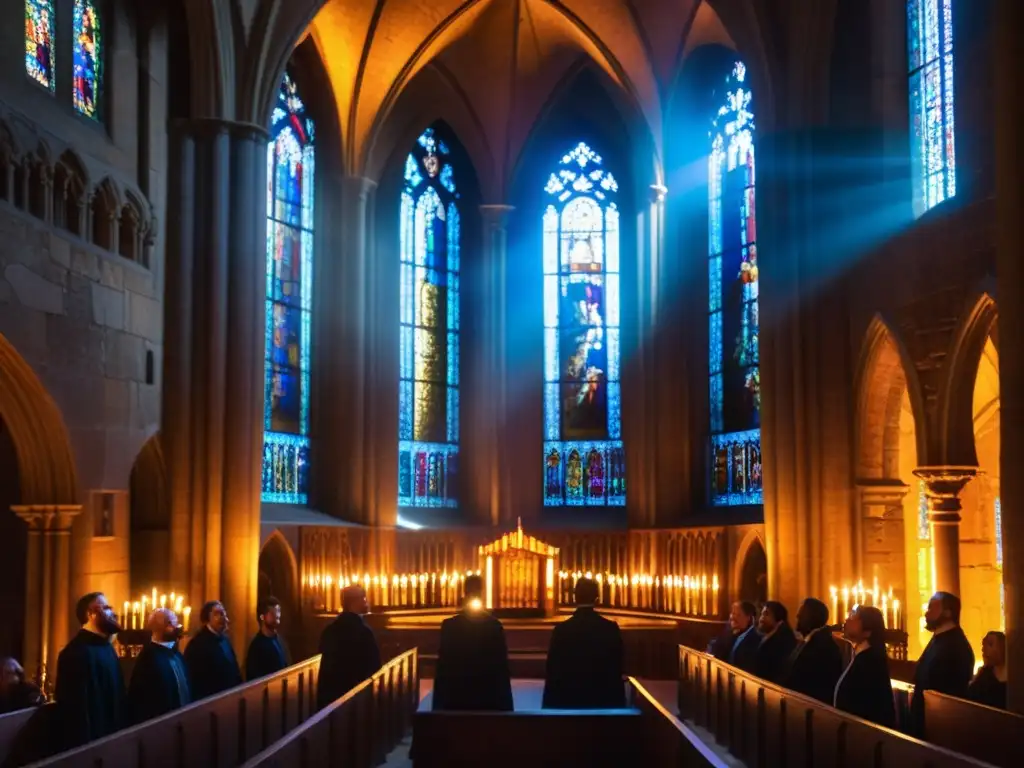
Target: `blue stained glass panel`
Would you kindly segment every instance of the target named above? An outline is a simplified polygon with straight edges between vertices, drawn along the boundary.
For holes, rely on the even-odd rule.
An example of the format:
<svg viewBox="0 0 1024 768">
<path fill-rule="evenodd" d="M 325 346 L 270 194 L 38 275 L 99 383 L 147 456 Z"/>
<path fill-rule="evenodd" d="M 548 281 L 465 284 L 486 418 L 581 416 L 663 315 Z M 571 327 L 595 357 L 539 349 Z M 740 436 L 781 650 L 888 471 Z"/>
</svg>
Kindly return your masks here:
<svg viewBox="0 0 1024 768">
<path fill-rule="evenodd" d="M 73 98 L 75 107 L 78 112 L 93 119 L 99 119 L 103 82 L 102 78 L 104 51 L 100 16 L 95 3 L 88 0 L 75 0 L 73 10 Z"/>
<path fill-rule="evenodd" d="M 294 81 L 286 73 L 279 88 L 278 99 L 272 114 L 267 159 L 267 282 L 266 287 L 264 440 L 262 498 L 266 502 L 304 504 L 308 502 L 309 433 L 309 393 L 310 389 L 313 234 L 315 196 L 314 173 L 314 130 Z"/>
<path fill-rule="evenodd" d="M 737 61 L 725 82 L 724 92 L 710 132 L 709 175 L 709 304 L 709 354 L 710 502 L 716 505 L 759 504 L 763 502 L 760 432 L 759 319 L 758 287 L 759 273 L 756 244 L 755 169 L 754 137 L 756 128 L 745 66 Z"/>
<path fill-rule="evenodd" d="M 400 287 L 399 477 L 398 506 L 454 507 L 458 504 L 459 385 L 461 224 L 455 174 L 446 143 L 438 139 L 433 128 L 425 130 L 406 159 L 400 215 Z"/>
<path fill-rule="evenodd" d="M 55 29 L 55 13 L 53 0 L 25 0 L 25 62 L 26 72 L 30 78 L 51 91 L 55 91 L 55 60 L 54 51 Z"/>
<path fill-rule="evenodd" d="M 915 215 L 920 215 L 932 207 L 954 196 L 956 192 L 955 130 L 954 111 L 954 65 L 952 0 L 907 0 L 907 38 L 913 202 Z"/>
<path fill-rule="evenodd" d="M 581 142 L 565 154 L 543 189 L 551 198 L 542 219 L 544 344 L 544 504 L 548 506 L 624 506 L 626 485 L 624 453 L 621 440 L 620 341 L 619 213 L 612 199 L 618 188 L 613 175 L 604 167 L 602 158 L 586 144 Z"/>
</svg>

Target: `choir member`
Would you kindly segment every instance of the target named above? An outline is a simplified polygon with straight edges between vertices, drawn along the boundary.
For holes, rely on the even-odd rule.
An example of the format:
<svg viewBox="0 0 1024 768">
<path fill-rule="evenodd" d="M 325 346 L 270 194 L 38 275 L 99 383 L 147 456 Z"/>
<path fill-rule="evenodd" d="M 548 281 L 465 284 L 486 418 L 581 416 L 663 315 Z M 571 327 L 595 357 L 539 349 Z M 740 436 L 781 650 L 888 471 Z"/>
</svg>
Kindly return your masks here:
<svg viewBox="0 0 1024 768">
<path fill-rule="evenodd" d="M 884 637 L 885 633 L 884 617 L 878 608 L 871 606 L 857 606 L 851 613 L 844 625 L 844 636 L 853 646 L 853 655 L 835 687 L 833 703 L 836 708 L 884 727 L 896 728 L 896 714 Z"/>
<path fill-rule="evenodd" d="M 842 654 L 828 625 L 829 611 L 825 603 L 813 598 L 807 598 L 798 610 L 797 619 L 797 630 L 803 637 L 792 653 L 788 663 L 789 669 L 783 684 L 791 690 L 814 698 L 826 704 L 831 704 L 834 698 L 836 684 L 843 670 Z"/>
<path fill-rule="evenodd" d="M 259 630 L 251 641 L 246 658 L 246 680 L 252 680 L 279 672 L 288 666 L 287 654 L 279 634 L 281 619 L 281 605 L 277 598 L 270 596 L 260 600 L 257 610 Z"/>
<path fill-rule="evenodd" d="M 788 622 L 788 612 L 784 605 L 776 601 L 767 601 L 763 606 L 759 620 L 758 627 L 762 637 L 753 663 L 753 674 L 769 682 L 781 684 L 787 672 L 789 658 L 797 643 L 794 633 Z"/>
<path fill-rule="evenodd" d="M 377 672 L 381 665 L 380 653 L 373 631 L 365 624 L 363 617 L 369 610 L 365 589 L 358 585 L 351 585 L 342 590 L 342 610 L 331 624 L 324 629 L 320 641 L 321 662 L 319 671 L 317 696 L 318 708 L 322 709 Z"/>
<path fill-rule="evenodd" d="M 149 619 L 148 626 L 151 633 L 150 641 L 139 654 L 132 675 L 128 691 L 129 712 L 133 723 L 140 723 L 160 716 L 189 704 L 191 697 L 184 659 L 175 646 L 182 635 L 183 629 L 175 612 L 167 608 L 154 610 Z"/>
<path fill-rule="evenodd" d="M 923 737 L 925 720 L 924 695 L 925 690 L 933 690 L 952 696 L 965 698 L 974 670 L 974 653 L 960 625 L 961 600 L 950 593 L 936 592 L 929 602 L 925 615 L 925 627 L 934 635 L 919 659 L 915 670 L 914 691 L 911 702 L 911 723 L 912 735 Z"/>
<path fill-rule="evenodd" d="M 1004 632 L 990 631 L 982 640 L 982 653 L 983 665 L 968 687 L 967 697 L 971 700 L 994 708 L 1006 709 L 1007 678 L 1006 669 L 1006 640 Z"/>
<path fill-rule="evenodd" d="M 218 601 L 210 601 L 202 606 L 200 613 L 201 628 L 187 645 L 184 656 L 192 698 L 196 701 L 219 693 L 241 684 L 242 680 L 236 656 L 227 636 L 230 622 L 224 605 Z"/>
</svg>

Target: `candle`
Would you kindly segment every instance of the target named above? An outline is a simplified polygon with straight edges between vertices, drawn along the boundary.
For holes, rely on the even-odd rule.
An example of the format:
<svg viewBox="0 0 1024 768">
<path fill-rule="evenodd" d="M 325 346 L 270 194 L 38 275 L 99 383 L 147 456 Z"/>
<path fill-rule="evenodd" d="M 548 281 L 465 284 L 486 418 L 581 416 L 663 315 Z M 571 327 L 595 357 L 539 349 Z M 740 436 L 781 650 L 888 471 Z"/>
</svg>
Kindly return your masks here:
<svg viewBox="0 0 1024 768">
<path fill-rule="evenodd" d="M 842 615 L 844 620 L 849 614 L 849 605 L 850 591 L 848 587 L 844 585 L 842 589 L 842 606 L 843 604 Z"/>
<path fill-rule="evenodd" d="M 122 614 L 120 618 L 122 627 L 126 629 L 131 628 L 129 627 L 130 615 L 130 606 L 129 601 L 124 601 Z"/>
<path fill-rule="evenodd" d="M 186 606 L 183 611 L 184 625 L 184 631 L 188 633 L 190 622 L 191 606 Z"/>
<path fill-rule="evenodd" d="M 899 611 L 900 603 L 898 599 L 893 599 L 893 628 L 897 629 L 897 630 L 901 629 L 900 620 L 900 615 Z"/>
</svg>

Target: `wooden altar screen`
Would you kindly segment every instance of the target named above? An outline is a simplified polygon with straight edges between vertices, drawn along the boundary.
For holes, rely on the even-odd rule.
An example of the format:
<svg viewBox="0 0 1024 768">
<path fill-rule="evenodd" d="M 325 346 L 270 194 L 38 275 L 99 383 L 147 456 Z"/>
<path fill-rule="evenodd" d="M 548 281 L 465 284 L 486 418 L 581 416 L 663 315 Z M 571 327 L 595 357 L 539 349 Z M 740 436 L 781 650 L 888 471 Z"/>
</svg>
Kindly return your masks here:
<svg viewBox="0 0 1024 768">
<path fill-rule="evenodd" d="M 560 550 L 523 532 L 520 519 L 515 532 L 506 534 L 488 544 L 479 547 L 480 569 L 484 575 L 486 608 L 500 610 L 521 610 L 540 613 L 544 616 L 553 616 L 556 610 L 555 593 L 555 564 Z"/>
</svg>

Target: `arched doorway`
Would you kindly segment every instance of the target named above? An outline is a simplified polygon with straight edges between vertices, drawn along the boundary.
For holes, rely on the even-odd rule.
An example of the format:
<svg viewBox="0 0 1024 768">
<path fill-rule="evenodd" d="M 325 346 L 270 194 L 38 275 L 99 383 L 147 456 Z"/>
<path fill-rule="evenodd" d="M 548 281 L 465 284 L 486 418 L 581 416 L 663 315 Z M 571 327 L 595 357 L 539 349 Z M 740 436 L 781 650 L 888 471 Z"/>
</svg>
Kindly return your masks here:
<svg viewBox="0 0 1024 768">
<path fill-rule="evenodd" d="M 24 624 L 26 589 L 26 555 L 27 531 L 25 523 L 11 511 L 11 507 L 20 503 L 20 480 L 16 450 L 12 437 L 4 421 L 0 418 L 0 541 L 4 541 L 4 555 L 0 560 L 0 614 L 9 619 L 0 623 L 0 656 L 11 656 L 23 661 Z"/>
<path fill-rule="evenodd" d="M 166 469 L 158 433 L 155 433 L 142 447 L 133 465 L 130 476 L 130 549 L 132 594 L 137 594 L 153 585 L 168 585 L 172 583 L 170 568 L 170 510 L 169 506 Z"/>
<path fill-rule="evenodd" d="M 904 608 L 910 658 L 917 658 L 927 641 L 921 624 L 923 610 L 932 591 L 933 578 L 930 537 L 922 483 L 912 474 L 919 465 L 920 421 L 916 415 L 922 409 L 915 407 L 916 391 L 911 386 L 901 349 L 889 329 L 877 317 L 869 330 L 858 404 L 857 482 L 859 491 L 860 573 L 849 574 L 851 583 L 860 580 L 872 585 L 876 578 L 882 590 L 890 586 Z"/>
<path fill-rule="evenodd" d="M 752 532 L 745 543 L 745 547 L 741 544 L 739 555 L 740 559 L 738 575 L 736 582 L 736 599 L 753 602 L 760 607 L 768 598 L 767 559 L 765 550 L 761 539 L 757 534 Z"/>
<path fill-rule="evenodd" d="M 999 359 L 997 348 L 990 335 L 986 340 L 979 360 L 972 393 L 972 417 L 975 447 L 980 475 L 962 491 L 962 519 L 960 527 L 960 579 L 963 608 L 962 625 L 979 659 L 981 640 L 985 633 L 1003 627 L 1001 535 L 999 521 L 1001 515 L 1000 492 L 1000 414 Z"/>
<path fill-rule="evenodd" d="M 313 652 L 311 648 L 300 647 L 296 644 L 300 639 L 301 619 L 298 586 L 297 562 L 291 547 L 280 532 L 275 530 L 261 549 L 258 562 L 258 596 L 259 600 L 272 595 L 281 602 L 282 612 L 282 632 L 293 653 L 293 658 L 298 658 L 297 653 Z"/>
</svg>

